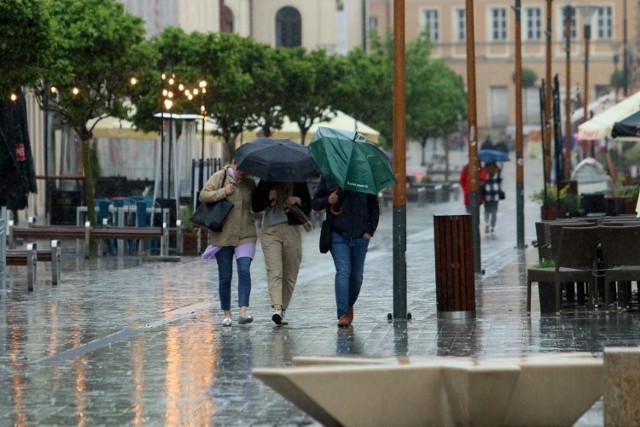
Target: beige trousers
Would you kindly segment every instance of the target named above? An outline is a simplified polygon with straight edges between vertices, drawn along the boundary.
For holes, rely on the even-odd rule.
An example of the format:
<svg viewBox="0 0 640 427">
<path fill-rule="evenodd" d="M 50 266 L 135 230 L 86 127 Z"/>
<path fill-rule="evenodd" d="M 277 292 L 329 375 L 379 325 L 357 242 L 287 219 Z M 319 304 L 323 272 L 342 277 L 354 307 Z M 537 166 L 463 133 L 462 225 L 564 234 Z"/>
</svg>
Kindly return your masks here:
<svg viewBox="0 0 640 427">
<path fill-rule="evenodd" d="M 301 233 L 300 227 L 283 223 L 268 227 L 262 230 L 260 239 L 266 265 L 268 281 L 268 288 L 272 306 L 279 305 L 284 309 L 288 308 L 296 283 L 302 256 Z"/>
</svg>

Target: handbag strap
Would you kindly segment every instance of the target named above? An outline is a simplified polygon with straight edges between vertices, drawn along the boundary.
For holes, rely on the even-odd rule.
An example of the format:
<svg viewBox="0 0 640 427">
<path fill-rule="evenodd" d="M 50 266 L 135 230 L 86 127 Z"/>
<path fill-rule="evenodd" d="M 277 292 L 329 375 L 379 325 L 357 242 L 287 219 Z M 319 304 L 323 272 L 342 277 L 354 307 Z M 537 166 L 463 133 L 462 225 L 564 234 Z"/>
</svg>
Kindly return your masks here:
<svg viewBox="0 0 640 427">
<path fill-rule="evenodd" d="M 227 177 L 227 173 L 226 168 L 224 172 L 223 180 L 219 189 L 223 189 L 225 185 L 225 182 Z"/>
</svg>

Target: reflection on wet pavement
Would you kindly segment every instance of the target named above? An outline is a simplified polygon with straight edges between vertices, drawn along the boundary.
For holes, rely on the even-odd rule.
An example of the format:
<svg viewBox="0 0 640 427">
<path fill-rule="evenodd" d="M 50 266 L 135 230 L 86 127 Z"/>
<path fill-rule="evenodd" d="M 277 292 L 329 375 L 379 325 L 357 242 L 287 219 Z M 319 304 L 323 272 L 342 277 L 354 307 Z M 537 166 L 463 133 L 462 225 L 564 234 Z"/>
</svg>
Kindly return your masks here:
<svg viewBox="0 0 640 427">
<path fill-rule="evenodd" d="M 500 205 L 498 229 L 494 235 L 482 237 L 482 261 L 486 274 L 476 280 L 476 318 L 468 321 L 438 320 L 436 312 L 432 223 L 434 214 L 463 214 L 462 200 L 419 206 L 411 203 L 407 209 L 407 301 L 412 321 L 386 322 L 393 305 L 392 208 L 383 208 L 380 228 L 370 246 L 361 296 L 355 308 L 353 328 L 336 329 L 332 257 L 317 252 L 318 229 L 304 236 L 303 262 L 292 304 L 287 313 L 291 325 L 279 328 L 272 323 L 263 260 L 259 249 L 252 267 L 251 311 L 256 320 L 251 325 L 222 328 L 217 296 L 217 273 L 214 262 L 185 257 L 178 263 L 143 263 L 136 257 L 103 257 L 89 261 L 74 255 L 74 243 L 65 252 L 60 286 L 52 288 L 46 263 L 39 265 L 36 291 L 28 294 L 22 269 L 10 269 L 7 292 L 0 295 L 0 425 L 306 425 L 318 423 L 250 375 L 253 367 L 290 366 L 295 356 L 344 356 L 377 357 L 429 355 L 472 356 L 514 355 L 541 352 L 588 351 L 600 355 L 605 346 L 638 345 L 639 316 L 631 314 L 580 313 L 558 316 L 525 315 L 526 267 L 537 261 L 534 248 L 515 252 L 515 208 L 505 202 Z M 528 241 L 535 236 L 533 221 L 538 219 L 538 206 L 526 204 Z M 595 407 L 579 425 L 602 425 L 601 407 Z M 539 309 L 534 297 L 534 311 Z"/>
</svg>

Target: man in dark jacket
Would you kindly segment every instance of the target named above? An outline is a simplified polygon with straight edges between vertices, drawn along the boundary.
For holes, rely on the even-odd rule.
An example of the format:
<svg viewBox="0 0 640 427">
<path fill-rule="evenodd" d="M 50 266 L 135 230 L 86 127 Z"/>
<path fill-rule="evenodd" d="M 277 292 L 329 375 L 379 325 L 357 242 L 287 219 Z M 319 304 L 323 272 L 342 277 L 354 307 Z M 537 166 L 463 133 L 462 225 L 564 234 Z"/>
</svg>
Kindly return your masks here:
<svg viewBox="0 0 640 427">
<path fill-rule="evenodd" d="M 327 220 L 332 223 L 331 244 L 330 250 L 336 270 L 335 281 L 335 293 L 337 308 L 338 327 L 346 327 L 352 324 L 354 314 L 354 306 L 359 295 L 363 279 L 364 265 L 369 241 L 376 231 L 379 220 L 379 203 L 376 195 L 341 190 L 331 178 L 323 176 L 319 183 L 312 201 L 312 209 L 318 211 L 326 209 Z"/>
</svg>

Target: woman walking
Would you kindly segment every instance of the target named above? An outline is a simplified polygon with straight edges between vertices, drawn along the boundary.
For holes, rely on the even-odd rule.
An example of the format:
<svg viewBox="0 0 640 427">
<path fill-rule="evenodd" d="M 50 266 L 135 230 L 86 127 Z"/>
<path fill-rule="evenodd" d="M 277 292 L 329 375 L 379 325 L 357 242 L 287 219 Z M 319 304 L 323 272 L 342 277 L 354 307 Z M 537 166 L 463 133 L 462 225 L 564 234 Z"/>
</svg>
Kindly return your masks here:
<svg viewBox="0 0 640 427">
<path fill-rule="evenodd" d="M 235 255 L 238 277 L 238 324 L 249 324 L 254 320 L 248 311 L 251 287 L 250 267 L 255 254 L 257 235 L 254 217 L 251 208 L 251 200 L 255 187 L 255 182 L 244 173 L 236 168 L 235 161 L 213 174 L 206 183 L 199 195 L 200 202 L 205 203 L 215 202 L 225 198 L 235 205 L 228 215 L 220 232 L 209 231 L 208 236 L 210 245 L 203 255 L 203 259 L 211 259 L 215 256 L 218 265 L 220 305 L 224 313 L 223 326 L 232 326 L 231 301 L 231 284 L 233 272 L 233 259 Z"/>
<path fill-rule="evenodd" d="M 308 232 L 313 228 L 308 218 L 311 210 L 311 198 L 306 183 L 272 182 L 261 180 L 258 185 L 252 199 L 252 208 L 254 212 L 264 212 L 260 239 L 267 271 L 269 294 L 273 311 L 272 320 L 276 325 L 286 325 L 285 313 L 289 306 L 296 284 L 302 257 L 302 251 L 301 224 Z"/>
<path fill-rule="evenodd" d="M 497 218 L 498 204 L 500 200 L 504 199 L 505 195 L 502 189 L 501 184 L 502 184 L 501 171 L 496 163 L 490 163 L 485 166 L 486 172 L 486 178 L 484 182 L 484 209 L 485 233 L 493 233 L 495 229 Z"/>
<path fill-rule="evenodd" d="M 331 242 L 330 251 L 335 265 L 335 294 L 337 309 L 338 327 L 349 327 L 354 320 L 354 306 L 358 298 L 363 280 L 365 258 L 368 249 L 369 241 L 377 229 L 379 218 L 379 203 L 376 195 L 346 191 L 342 191 L 332 179 L 326 176 L 322 176 L 312 201 L 312 209 L 318 211 L 326 209 L 327 220 L 332 224 Z"/>
</svg>

